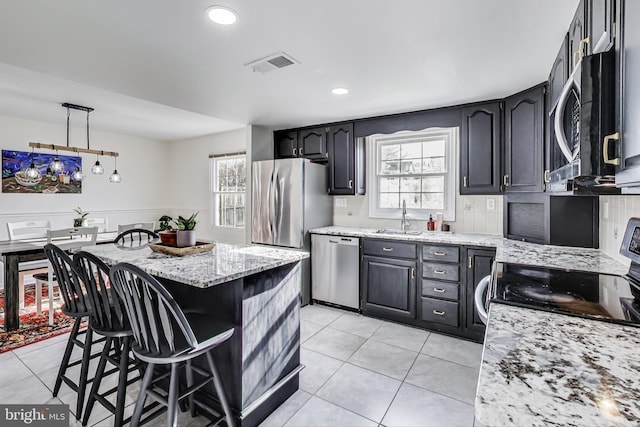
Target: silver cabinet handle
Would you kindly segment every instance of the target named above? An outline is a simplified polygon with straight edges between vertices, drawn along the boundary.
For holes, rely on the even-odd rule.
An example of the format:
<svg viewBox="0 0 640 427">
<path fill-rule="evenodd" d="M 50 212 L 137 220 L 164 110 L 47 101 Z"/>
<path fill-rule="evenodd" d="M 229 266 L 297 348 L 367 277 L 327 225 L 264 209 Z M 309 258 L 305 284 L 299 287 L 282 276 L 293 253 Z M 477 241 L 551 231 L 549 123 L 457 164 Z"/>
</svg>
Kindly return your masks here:
<svg viewBox="0 0 640 427">
<path fill-rule="evenodd" d="M 299 155 L 302 156 L 303 154 L 303 150 L 302 146 L 299 150 Z"/>
<path fill-rule="evenodd" d="M 467 176 L 464 176 L 463 179 L 463 187 L 466 187 L 464 188 L 468 187 L 468 180 Z"/>
<path fill-rule="evenodd" d="M 353 189 L 353 180 L 349 180 L 348 183 L 348 187 L 349 189 Z"/>
<path fill-rule="evenodd" d="M 440 270 L 434 270 L 433 273 L 436 274 L 441 275 L 445 275 L 446 273 L 446 271 Z"/>
<path fill-rule="evenodd" d="M 603 142 L 603 153 L 604 163 L 607 164 L 616 165 L 616 166 L 620 165 L 620 158 L 610 158 L 608 154 L 609 144 L 612 140 L 617 141 L 620 137 L 620 132 L 615 133 L 610 135 L 605 136 Z"/>
<path fill-rule="evenodd" d="M 447 254 L 443 252 L 435 251 L 437 252 L 433 252 L 433 255 L 438 256 L 444 256 Z"/>
<path fill-rule="evenodd" d="M 503 178 L 503 185 L 506 187 L 510 186 L 509 185 L 509 175 L 504 175 Z"/>
<path fill-rule="evenodd" d="M 411 268 L 411 279 L 415 279 L 415 268 Z"/>
<path fill-rule="evenodd" d="M 437 288 L 433 288 L 433 291 L 439 293 L 445 293 L 445 289 Z"/>
<path fill-rule="evenodd" d="M 468 256 L 468 267 L 470 270 L 473 266 L 473 260 L 472 256 Z"/>
<path fill-rule="evenodd" d="M 549 183 L 550 181 L 550 170 L 545 170 L 544 173 L 543 177 L 543 181 L 546 183 Z"/>
<path fill-rule="evenodd" d="M 383 247 L 382 250 L 386 252 L 392 252 L 393 250 L 393 248 L 391 248 Z"/>
<path fill-rule="evenodd" d="M 440 311 L 435 309 L 433 310 L 433 314 L 440 316 L 444 316 L 446 313 L 444 311 Z"/>
<path fill-rule="evenodd" d="M 293 156 L 297 156 L 297 148 L 293 148 Z"/>
</svg>

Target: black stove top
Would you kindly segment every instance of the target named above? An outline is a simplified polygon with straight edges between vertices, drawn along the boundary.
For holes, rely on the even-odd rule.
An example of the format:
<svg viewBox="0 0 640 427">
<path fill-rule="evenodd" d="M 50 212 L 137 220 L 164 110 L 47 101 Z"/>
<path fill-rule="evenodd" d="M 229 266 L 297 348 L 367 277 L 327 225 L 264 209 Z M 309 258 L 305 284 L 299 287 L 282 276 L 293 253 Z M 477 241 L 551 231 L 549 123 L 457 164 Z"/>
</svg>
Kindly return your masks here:
<svg viewBox="0 0 640 427">
<path fill-rule="evenodd" d="M 640 326 L 640 287 L 630 278 L 621 276 L 516 264 L 496 263 L 489 296 L 492 301 L 606 321 Z"/>
</svg>

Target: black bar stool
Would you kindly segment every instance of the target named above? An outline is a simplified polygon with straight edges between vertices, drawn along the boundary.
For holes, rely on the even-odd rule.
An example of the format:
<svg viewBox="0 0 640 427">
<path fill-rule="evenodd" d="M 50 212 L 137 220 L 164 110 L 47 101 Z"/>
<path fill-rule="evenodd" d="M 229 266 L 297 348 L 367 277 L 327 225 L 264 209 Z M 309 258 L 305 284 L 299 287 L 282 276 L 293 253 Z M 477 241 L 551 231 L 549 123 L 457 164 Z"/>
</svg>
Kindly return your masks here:
<svg viewBox="0 0 640 427">
<path fill-rule="evenodd" d="M 93 331 L 96 335 L 104 336 L 106 340 L 96 372 L 82 420 L 82 425 L 86 425 L 90 417 L 94 405 L 96 401 L 115 415 L 114 425 L 119 427 L 130 420 L 124 418 L 124 414 L 126 391 L 127 386 L 141 379 L 144 369 L 142 363 L 136 360 L 130 352 L 133 334 L 123 303 L 113 288 L 109 284 L 109 267 L 94 255 L 86 252 L 82 251 L 74 255 L 73 259 L 82 276 L 92 308 L 92 312 L 90 316 L 90 324 Z M 103 378 L 118 372 L 118 385 L 100 394 L 99 391 Z M 106 398 L 116 392 L 116 404 L 114 405 Z M 138 370 L 140 374 L 128 379 L 129 373 Z M 108 362 L 115 367 L 105 371 Z"/>
<path fill-rule="evenodd" d="M 119 263 L 110 269 L 111 281 L 123 300 L 132 326 L 134 337 L 133 352 L 137 358 L 148 363 L 130 425 L 134 427 L 139 425 L 145 401 L 148 395 L 168 408 L 168 426 L 177 426 L 178 403 L 188 398 L 191 414 L 195 416 L 195 404 L 216 415 L 220 415 L 215 424 L 224 419 L 229 427 L 234 427 L 234 419 L 215 363 L 211 354 L 213 349 L 233 335 L 233 327 L 195 313 L 184 313 L 162 284 L 136 266 L 125 263 Z M 195 397 L 193 393 L 213 381 L 213 388 L 222 407 L 223 415 Z M 209 371 L 193 365 L 192 360 L 201 355 L 205 355 Z M 170 365 L 170 372 L 154 375 L 155 365 Z M 186 367 L 186 388 L 180 389 L 179 371 Z M 166 381 L 169 376 L 169 392 L 160 393 L 158 384 Z M 143 422 L 149 421 L 165 409 L 161 408 L 148 416 Z M 194 373 L 200 377 L 195 382 Z"/>
<path fill-rule="evenodd" d="M 93 380 L 88 378 L 89 360 L 99 356 L 99 352 L 92 354 L 91 349 L 93 344 L 105 340 L 103 339 L 94 340 L 91 324 L 84 330 L 80 331 L 80 327 L 84 318 L 88 317 L 91 313 L 91 306 L 82 285 L 81 275 L 70 257 L 61 249 L 53 244 L 48 244 L 43 248 L 57 278 L 57 281 L 64 303 L 60 310 L 66 315 L 75 318 L 73 327 L 69 337 L 53 390 L 53 397 L 57 396 L 63 382 L 77 393 L 76 419 L 80 419 L 84 402 L 86 385 Z M 80 375 L 77 383 L 66 375 L 67 368 L 81 364 Z M 82 358 L 74 362 L 69 362 L 75 345 L 82 348 Z M 84 334 L 84 341 L 78 338 Z"/>
<path fill-rule="evenodd" d="M 115 238 L 114 242 L 120 249 L 140 249 L 147 246 L 148 244 L 157 242 L 159 240 L 159 236 L 155 232 L 141 228 L 134 228 L 122 232 Z"/>
</svg>

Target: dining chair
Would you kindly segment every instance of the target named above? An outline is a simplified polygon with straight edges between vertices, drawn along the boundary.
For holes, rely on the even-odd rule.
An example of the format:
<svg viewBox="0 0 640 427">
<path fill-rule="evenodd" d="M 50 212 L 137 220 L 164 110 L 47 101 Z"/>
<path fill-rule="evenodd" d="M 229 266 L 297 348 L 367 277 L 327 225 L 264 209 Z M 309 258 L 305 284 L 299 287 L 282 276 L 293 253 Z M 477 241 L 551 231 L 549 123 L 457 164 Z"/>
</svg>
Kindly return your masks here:
<svg viewBox="0 0 640 427">
<path fill-rule="evenodd" d="M 73 256 L 73 261 L 80 271 L 87 295 L 91 305 L 90 324 L 94 334 L 106 337 L 106 339 L 95 374 L 82 419 L 82 426 L 87 424 L 94 406 L 97 401 L 114 415 L 113 425 L 118 426 L 128 423 L 130 419 L 124 419 L 124 414 L 126 391 L 128 386 L 141 379 L 144 372 L 143 364 L 133 357 L 130 352 L 133 334 L 124 303 L 110 284 L 109 277 L 109 267 L 95 255 L 81 250 Z M 113 387 L 101 390 L 103 379 L 117 373 L 117 384 Z M 107 398 L 116 393 L 115 403 Z M 129 374 L 135 370 L 139 371 L 131 379 Z M 107 362 L 110 366 L 107 371 Z"/>
<path fill-rule="evenodd" d="M 101 353 L 91 354 L 92 345 L 105 339 L 103 338 L 94 340 L 92 327 L 90 322 L 86 329 L 80 330 L 83 320 L 92 313 L 91 304 L 85 292 L 81 273 L 74 262 L 64 250 L 56 244 L 48 243 L 43 249 L 56 276 L 59 289 L 64 303 L 60 309 L 64 314 L 74 319 L 73 325 L 57 375 L 52 396 L 57 397 L 63 382 L 77 393 L 76 411 L 75 415 L 77 420 L 81 418 L 87 384 L 93 380 L 88 378 L 90 360 Z M 71 362 L 71 356 L 76 345 L 82 349 L 82 358 Z M 80 372 L 77 382 L 68 375 L 75 371 L 69 369 L 80 364 Z M 84 341 L 78 338 L 84 334 Z"/>
<path fill-rule="evenodd" d="M 17 222 L 7 223 L 9 240 L 13 241 L 18 240 L 45 239 L 47 230 L 51 229 L 51 221 L 26 221 L 22 222 Z M 19 302 L 21 309 L 24 305 L 25 293 L 24 294 L 25 280 L 26 276 L 46 272 L 48 264 L 47 260 L 39 260 L 24 262 L 19 264 Z"/>
<path fill-rule="evenodd" d="M 75 228 L 69 228 L 53 230 L 47 230 L 46 235 L 47 243 L 54 243 L 62 249 L 67 251 L 76 249 L 82 247 L 96 244 L 98 229 L 97 227 L 79 227 Z M 42 312 L 42 288 L 43 284 L 47 284 L 48 288 L 49 314 L 49 325 L 53 326 L 54 322 L 53 291 L 57 279 L 50 264 L 45 272 L 32 275 L 36 281 L 36 314 L 39 316 Z"/>
<path fill-rule="evenodd" d="M 135 228 L 133 229 L 129 229 L 119 234 L 114 241 L 115 245 L 123 249 L 141 249 L 149 244 L 159 241 L 159 236 L 154 232 L 147 229 L 139 228 Z"/>
<path fill-rule="evenodd" d="M 177 426 L 178 404 L 187 397 L 192 417 L 196 414 L 196 404 L 212 414 L 221 414 L 211 425 L 217 425 L 223 418 L 229 427 L 233 427 L 235 422 L 217 367 L 211 353 L 216 347 L 230 338 L 234 332 L 233 326 L 200 313 L 184 312 L 166 289 L 159 281 L 136 266 L 126 263 L 118 263 L 110 269 L 110 281 L 122 299 L 132 326 L 134 343 L 131 348 L 135 356 L 147 364 L 130 425 L 136 427 L 140 424 L 147 395 L 164 406 L 148 415 L 143 422 L 147 421 L 166 409 L 168 410 L 167 421 L 169 426 Z M 193 393 L 210 383 L 222 408 L 222 414 L 209 406 Z M 203 368 L 192 363 L 193 359 L 202 355 L 206 356 L 207 368 Z M 158 383 L 166 381 L 168 376 L 168 394 L 158 391 Z M 170 373 L 156 372 L 155 368 L 170 365 Z M 186 387 L 181 387 L 180 371 L 184 368 L 186 374 L 185 379 Z M 197 382 L 194 377 L 194 373 L 198 375 Z"/>
<path fill-rule="evenodd" d="M 106 218 L 87 218 L 85 219 L 86 223 L 86 227 L 98 227 L 98 232 L 100 233 L 109 231 L 108 230 L 108 219 Z"/>
<path fill-rule="evenodd" d="M 119 224 L 118 227 L 118 234 L 120 234 L 126 231 L 133 229 L 145 229 L 150 231 L 154 231 L 155 223 L 154 221 L 150 222 L 144 222 L 125 224 Z"/>
</svg>

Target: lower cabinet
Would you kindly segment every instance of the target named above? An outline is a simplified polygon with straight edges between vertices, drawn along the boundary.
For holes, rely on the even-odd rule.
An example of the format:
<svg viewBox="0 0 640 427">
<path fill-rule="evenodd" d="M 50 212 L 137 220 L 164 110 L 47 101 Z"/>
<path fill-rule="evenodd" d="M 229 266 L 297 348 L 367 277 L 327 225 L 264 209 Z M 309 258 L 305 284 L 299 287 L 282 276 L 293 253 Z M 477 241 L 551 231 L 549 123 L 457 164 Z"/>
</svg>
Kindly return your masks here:
<svg viewBox="0 0 640 427">
<path fill-rule="evenodd" d="M 473 340 L 479 342 L 483 341 L 485 326 L 478 317 L 474 304 L 474 296 L 475 288 L 480 280 L 491 272 L 495 253 L 493 249 L 448 245 L 424 244 L 376 239 L 361 239 L 361 306 L 363 314 L 391 320 Z"/>
</svg>

